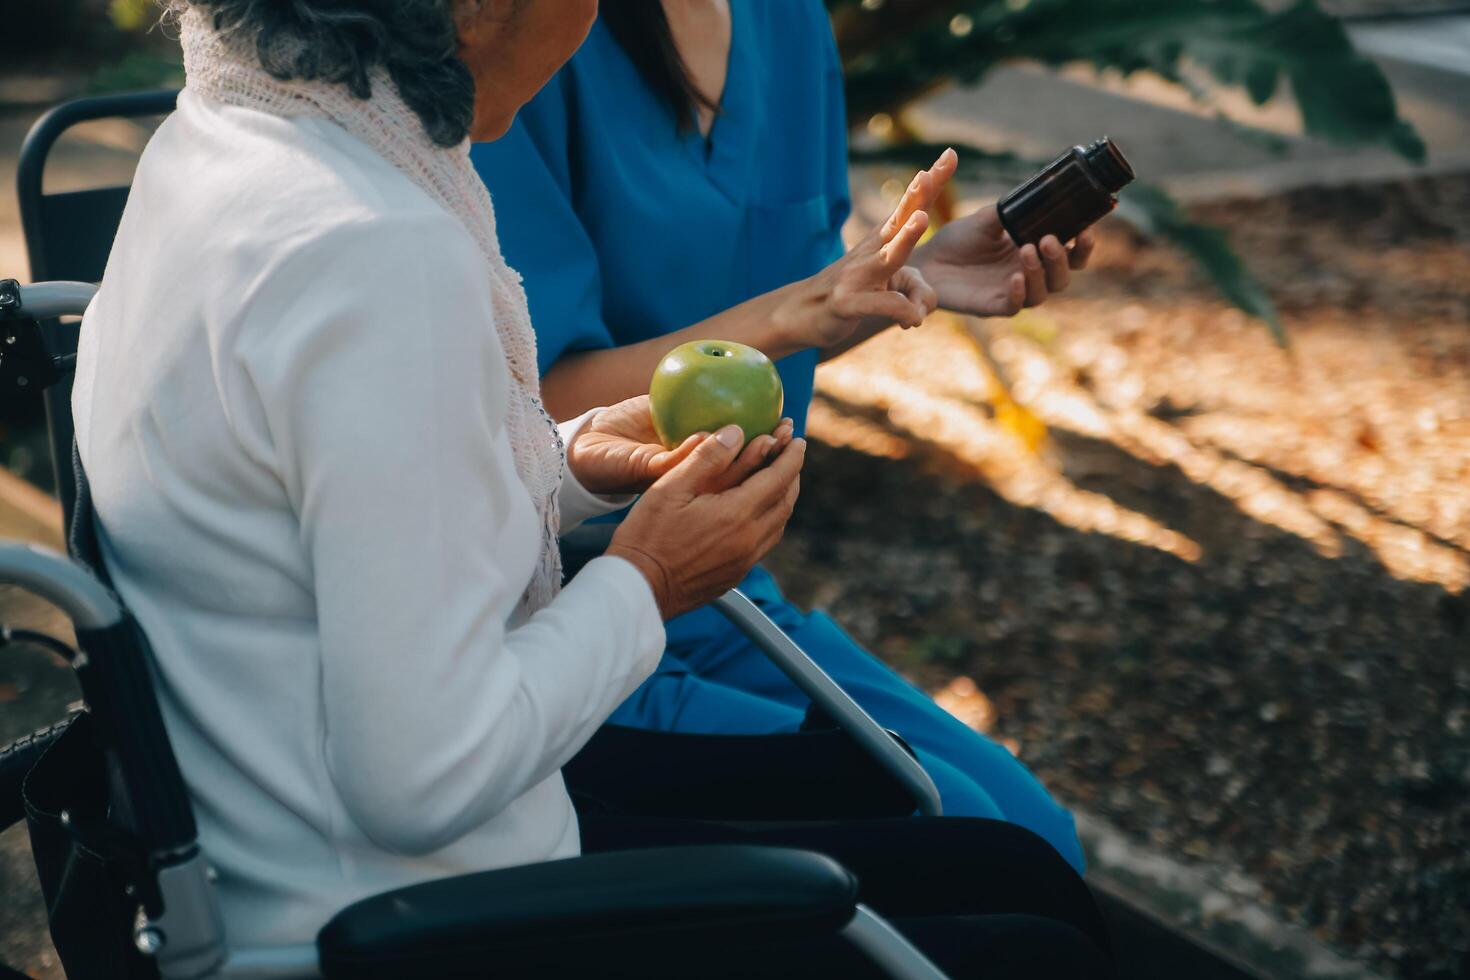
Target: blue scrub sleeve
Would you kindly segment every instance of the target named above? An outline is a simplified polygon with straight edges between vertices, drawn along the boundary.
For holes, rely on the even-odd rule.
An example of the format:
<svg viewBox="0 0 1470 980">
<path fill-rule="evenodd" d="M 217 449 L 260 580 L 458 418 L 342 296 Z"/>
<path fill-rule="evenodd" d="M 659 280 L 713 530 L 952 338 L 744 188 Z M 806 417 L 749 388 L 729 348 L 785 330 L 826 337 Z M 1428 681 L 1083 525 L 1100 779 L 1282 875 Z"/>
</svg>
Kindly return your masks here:
<svg viewBox="0 0 1470 980">
<path fill-rule="evenodd" d="M 826 41 L 823 47 L 826 79 L 823 133 L 827 142 L 826 159 L 826 176 L 828 196 L 831 202 L 830 229 L 832 248 L 828 262 L 836 261 L 845 251 L 841 230 L 851 213 L 851 192 L 848 157 L 848 144 L 844 78 L 835 38 L 830 31 L 830 23 L 823 9 L 822 18 L 828 28 L 825 32 Z"/>
<path fill-rule="evenodd" d="M 616 346 L 602 315 L 602 282 L 598 255 L 573 204 L 569 147 L 570 113 L 563 76 L 557 75 L 539 97 L 523 108 L 507 134 L 493 143 L 476 144 L 471 151 L 471 161 L 492 195 L 501 249 L 509 265 L 522 275 L 532 321 L 536 328 L 539 370 L 543 374 L 566 353 Z"/>
</svg>

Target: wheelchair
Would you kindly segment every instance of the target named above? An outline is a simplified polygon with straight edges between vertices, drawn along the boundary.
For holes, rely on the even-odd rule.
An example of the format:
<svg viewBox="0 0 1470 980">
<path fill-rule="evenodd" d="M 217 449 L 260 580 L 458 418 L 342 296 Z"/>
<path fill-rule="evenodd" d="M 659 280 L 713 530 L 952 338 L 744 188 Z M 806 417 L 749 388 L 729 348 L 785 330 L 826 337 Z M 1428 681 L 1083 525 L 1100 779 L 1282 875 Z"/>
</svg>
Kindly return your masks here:
<svg viewBox="0 0 1470 980">
<path fill-rule="evenodd" d="M 857 901 L 857 880 L 834 860 L 805 850 L 725 845 L 620 851 L 433 880 L 368 898 L 339 911 L 310 945 L 280 948 L 233 948 L 215 898 L 208 854 L 201 849 L 185 783 L 167 737 L 153 685 L 149 638 L 109 586 L 97 549 L 86 478 L 74 454 L 69 402 L 76 333 L 61 318 L 80 316 L 96 291 L 128 187 L 45 195 L 41 181 L 46 157 L 61 132 L 88 119 L 161 115 L 172 110 L 174 92 L 83 99 L 54 109 L 35 125 L 22 150 L 19 174 L 23 220 L 35 286 L 0 280 L 0 398 L 43 392 L 70 557 L 32 546 L 0 542 L 0 585 L 19 586 L 53 605 L 75 625 L 76 648 L 49 636 L 0 626 L 0 642 L 38 643 L 68 659 L 84 698 L 68 719 L 0 750 L 0 830 L 26 820 L 57 947 L 70 976 L 190 978 L 440 977 L 498 972 L 555 976 L 593 964 L 635 964 L 651 942 L 706 952 L 751 941 L 839 935 L 890 976 L 903 980 L 941 980 L 943 973 L 883 919 Z M 868 715 L 748 599 L 735 590 L 715 605 L 908 795 L 919 814 L 940 815 L 939 793 L 914 756 Z M 602 546 L 594 529 L 563 547 L 595 552 Z"/>
</svg>

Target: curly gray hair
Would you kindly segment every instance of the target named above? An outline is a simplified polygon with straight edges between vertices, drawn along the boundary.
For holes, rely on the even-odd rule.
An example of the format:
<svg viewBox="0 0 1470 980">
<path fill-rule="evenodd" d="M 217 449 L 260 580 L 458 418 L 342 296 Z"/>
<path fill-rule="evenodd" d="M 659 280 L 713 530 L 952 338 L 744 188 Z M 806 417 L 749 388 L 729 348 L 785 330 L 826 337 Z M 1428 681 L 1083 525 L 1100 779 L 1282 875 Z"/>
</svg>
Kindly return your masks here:
<svg viewBox="0 0 1470 980">
<path fill-rule="evenodd" d="M 174 9 L 187 5 L 209 11 L 216 30 L 241 29 L 253 35 L 262 67 L 279 80 L 323 81 L 344 84 L 354 96 L 365 99 L 371 96 L 370 71 L 379 66 L 385 69 L 405 103 L 418 116 L 430 138 L 440 146 L 455 146 L 469 135 L 474 113 L 475 88 L 470 71 L 459 57 L 455 13 L 475 0 L 170 0 Z"/>
</svg>

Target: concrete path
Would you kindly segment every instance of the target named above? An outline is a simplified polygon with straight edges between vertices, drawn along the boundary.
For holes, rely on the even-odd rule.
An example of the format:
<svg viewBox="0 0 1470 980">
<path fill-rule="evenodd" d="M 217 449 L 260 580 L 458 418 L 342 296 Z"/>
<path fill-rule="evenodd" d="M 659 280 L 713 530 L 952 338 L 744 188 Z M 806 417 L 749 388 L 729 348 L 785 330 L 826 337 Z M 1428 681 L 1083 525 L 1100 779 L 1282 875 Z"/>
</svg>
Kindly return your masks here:
<svg viewBox="0 0 1470 980">
<path fill-rule="evenodd" d="M 1359 48 L 1372 56 L 1399 64 L 1438 70 L 1451 75 L 1470 76 L 1470 14 L 1364 22 L 1352 26 L 1351 33 Z"/>
</svg>

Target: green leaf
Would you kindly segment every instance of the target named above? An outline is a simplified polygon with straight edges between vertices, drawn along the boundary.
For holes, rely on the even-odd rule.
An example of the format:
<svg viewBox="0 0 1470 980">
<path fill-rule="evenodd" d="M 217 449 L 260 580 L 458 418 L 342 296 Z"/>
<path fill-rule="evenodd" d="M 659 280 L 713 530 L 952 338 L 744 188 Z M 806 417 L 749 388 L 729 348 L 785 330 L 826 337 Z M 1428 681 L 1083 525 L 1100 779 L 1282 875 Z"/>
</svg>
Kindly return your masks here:
<svg viewBox="0 0 1470 980">
<path fill-rule="evenodd" d="M 1246 88 L 1251 98 L 1256 105 L 1262 105 L 1269 101 L 1276 92 L 1278 87 L 1278 72 L 1275 67 L 1268 62 L 1257 61 L 1246 74 L 1245 81 Z"/>
<path fill-rule="evenodd" d="M 1158 187 L 1146 184 L 1133 184 L 1123 192 L 1117 214 L 1146 233 L 1168 240 L 1190 255 L 1223 295 L 1238 307 L 1264 321 L 1279 345 L 1288 347 L 1288 339 L 1277 310 L 1265 289 L 1231 248 L 1226 234 L 1222 229 L 1192 221 L 1169 195 Z"/>
</svg>

